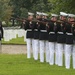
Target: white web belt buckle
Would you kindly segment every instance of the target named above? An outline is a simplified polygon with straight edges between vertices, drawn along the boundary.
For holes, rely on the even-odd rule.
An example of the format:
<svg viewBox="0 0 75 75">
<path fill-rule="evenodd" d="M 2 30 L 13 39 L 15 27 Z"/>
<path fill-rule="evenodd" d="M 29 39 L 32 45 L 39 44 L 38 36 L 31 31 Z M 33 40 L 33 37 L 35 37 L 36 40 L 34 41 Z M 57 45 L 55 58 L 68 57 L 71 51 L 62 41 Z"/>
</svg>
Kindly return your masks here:
<svg viewBox="0 0 75 75">
<path fill-rule="evenodd" d="M 65 33 L 68 35 L 74 35 L 71 33 Z"/>
<path fill-rule="evenodd" d="M 47 32 L 47 30 L 39 30 L 42 32 Z"/>
<path fill-rule="evenodd" d="M 58 32 L 58 34 L 63 34 L 63 32 Z"/>
<path fill-rule="evenodd" d="M 49 34 L 55 34 L 55 32 L 49 32 Z"/>
</svg>

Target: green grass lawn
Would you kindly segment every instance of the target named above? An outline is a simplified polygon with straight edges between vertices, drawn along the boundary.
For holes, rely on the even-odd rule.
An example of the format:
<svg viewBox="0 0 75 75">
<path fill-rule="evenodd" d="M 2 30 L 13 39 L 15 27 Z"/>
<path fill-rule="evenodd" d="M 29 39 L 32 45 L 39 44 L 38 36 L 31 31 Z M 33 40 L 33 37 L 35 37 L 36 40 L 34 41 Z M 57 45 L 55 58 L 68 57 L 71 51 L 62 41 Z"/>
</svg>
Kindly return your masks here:
<svg viewBox="0 0 75 75">
<path fill-rule="evenodd" d="M 33 58 L 29 59 L 26 58 L 26 55 L 20 54 L 22 55 L 14 55 L 0 54 L 0 75 L 75 75 L 75 70 L 72 69 L 72 68 L 68 70 L 64 68 L 66 67 L 62 66 L 64 67 L 59 67 L 55 65 L 51 66 L 47 63 L 46 62 L 42 63 L 41 64 L 38 59 L 38 61 L 35 61 Z"/>
<path fill-rule="evenodd" d="M 4 41 L 4 39 L 2 40 L 2 44 L 26 44 L 26 42 L 24 42 L 24 37 L 19 38 L 18 36 L 16 39 L 13 39 L 9 41 Z"/>
</svg>

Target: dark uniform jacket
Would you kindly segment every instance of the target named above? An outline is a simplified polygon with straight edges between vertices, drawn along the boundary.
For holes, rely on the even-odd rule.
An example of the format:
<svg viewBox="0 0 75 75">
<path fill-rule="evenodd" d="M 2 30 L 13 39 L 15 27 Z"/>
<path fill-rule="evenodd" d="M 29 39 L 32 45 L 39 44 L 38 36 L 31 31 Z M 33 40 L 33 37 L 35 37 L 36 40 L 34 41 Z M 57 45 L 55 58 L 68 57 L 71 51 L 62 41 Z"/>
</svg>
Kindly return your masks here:
<svg viewBox="0 0 75 75">
<path fill-rule="evenodd" d="M 75 45 L 75 25 L 72 25 L 72 29 L 73 37 L 73 42 Z"/>
<path fill-rule="evenodd" d="M 26 21 L 24 27 L 25 30 L 27 30 L 26 37 L 27 38 L 34 38 L 34 33 L 33 22 L 31 21 Z"/>
<path fill-rule="evenodd" d="M 39 40 L 48 40 L 48 36 L 49 36 L 47 31 L 46 28 L 46 24 L 41 23 L 39 27 L 40 32 L 39 36 Z M 42 19 L 42 22 L 47 22 L 47 20 L 46 19 Z"/>
<path fill-rule="evenodd" d="M 73 44 L 73 39 L 72 28 L 72 24 L 68 23 L 66 26 L 66 44 Z"/>
<path fill-rule="evenodd" d="M 1 24 L 0 29 L 0 41 L 1 39 L 2 37 L 3 39 L 3 29 Z"/>
<path fill-rule="evenodd" d="M 56 42 L 57 40 L 57 33 L 56 22 L 50 21 L 47 27 L 47 30 L 49 34 L 49 42 Z"/>
<path fill-rule="evenodd" d="M 39 35 L 40 31 L 39 28 L 40 24 L 38 21 L 41 21 L 42 19 L 40 17 L 40 20 L 39 18 L 37 22 L 36 22 L 34 22 L 34 39 L 39 39 Z"/>
<path fill-rule="evenodd" d="M 60 23 L 57 23 L 57 32 L 58 30 L 57 35 L 57 42 L 60 43 L 65 43 L 66 41 L 66 28 L 65 30 L 66 26 L 66 22 L 63 21 L 62 23 L 58 22 Z"/>
</svg>

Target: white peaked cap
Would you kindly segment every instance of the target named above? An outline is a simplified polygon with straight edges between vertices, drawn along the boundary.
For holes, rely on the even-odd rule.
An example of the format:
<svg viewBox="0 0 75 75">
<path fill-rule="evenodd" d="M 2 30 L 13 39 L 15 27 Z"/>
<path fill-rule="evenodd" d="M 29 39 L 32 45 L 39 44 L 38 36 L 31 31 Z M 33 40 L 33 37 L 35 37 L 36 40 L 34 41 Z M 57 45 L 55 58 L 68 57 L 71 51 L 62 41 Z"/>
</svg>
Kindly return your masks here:
<svg viewBox="0 0 75 75">
<path fill-rule="evenodd" d="M 28 12 L 28 15 L 34 15 L 34 13 Z"/>
<path fill-rule="evenodd" d="M 68 17 L 75 17 L 75 15 L 73 14 L 68 14 Z"/>
<path fill-rule="evenodd" d="M 51 14 L 51 16 L 59 17 L 58 16 L 57 14 Z"/>
<path fill-rule="evenodd" d="M 60 15 L 64 16 L 68 16 L 68 14 L 64 12 L 60 12 Z"/>
<path fill-rule="evenodd" d="M 36 12 L 37 15 L 42 15 L 42 13 L 40 12 Z"/>
<path fill-rule="evenodd" d="M 42 15 L 47 16 L 49 15 L 47 13 L 43 13 L 42 11 Z"/>
</svg>

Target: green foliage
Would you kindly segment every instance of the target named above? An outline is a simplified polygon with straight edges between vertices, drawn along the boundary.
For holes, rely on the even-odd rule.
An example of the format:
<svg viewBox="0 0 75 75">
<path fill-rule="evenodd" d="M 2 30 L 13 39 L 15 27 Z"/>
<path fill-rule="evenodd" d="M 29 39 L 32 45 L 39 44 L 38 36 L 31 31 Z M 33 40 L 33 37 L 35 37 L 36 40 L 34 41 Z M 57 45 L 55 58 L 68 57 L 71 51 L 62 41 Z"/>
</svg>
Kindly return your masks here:
<svg viewBox="0 0 75 75">
<path fill-rule="evenodd" d="M 59 14 L 60 10 L 61 11 L 68 13 L 75 13 L 75 7 L 74 9 L 75 5 L 75 4 L 74 0 L 17 0 L 19 1 L 14 0 L 10 0 L 10 5 L 12 5 L 14 10 L 13 9 L 14 14 L 19 15 L 21 17 L 28 17 L 24 15 L 28 15 L 27 14 L 28 11 L 33 12 L 35 13 L 36 11 L 45 12 L 50 14 L 51 13 L 55 13 Z"/>
<path fill-rule="evenodd" d="M 75 0 L 0 0 L 0 20 L 7 22 L 6 23 L 7 26 L 9 24 L 9 20 L 13 14 L 15 18 L 18 17 L 24 18 L 23 17 L 27 18 L 27 12 L 31 12 L 36 13 L 36 11 L 45 12 L 49 14 L 54 13 L 59 14 L 60 10 L 61 11 L 68 13 L 72 13 L 75 14 Z"/>
<path fill-rule="evenodd" d="M 68 13 L 72 13 L 75 14 L 75 7 L 74 9 L 75 5 L 75 0 L 50 0 L 48 1 L 52 2 L 53 6 L 53 8 L 51 12 L 58 13 L 61 11 Z"/>
<path fill-rule="evenodd" d="M 34 12 L 35 14 L 36 11 L 45 12 L 50 12 L 51 8 L 52 10 L 52 5 L 49 1 L 48 3 L 48 0 L 10 0 L 9 5 L 11 5 L 13 8 L 13 12 L 14 14 L 19 16 L 20 17 L 27 17 L 24 15 L 27 15 L 28 10 L 30 12 Z"/>
<path fill-rule="evenodd" d="M 9 19 L 12 13 L 12 8 L 9 6 L 8 5 L 9 0 L 0 0 L 0 19 L 2 20 L 9 21 Z"/>
</svg>

